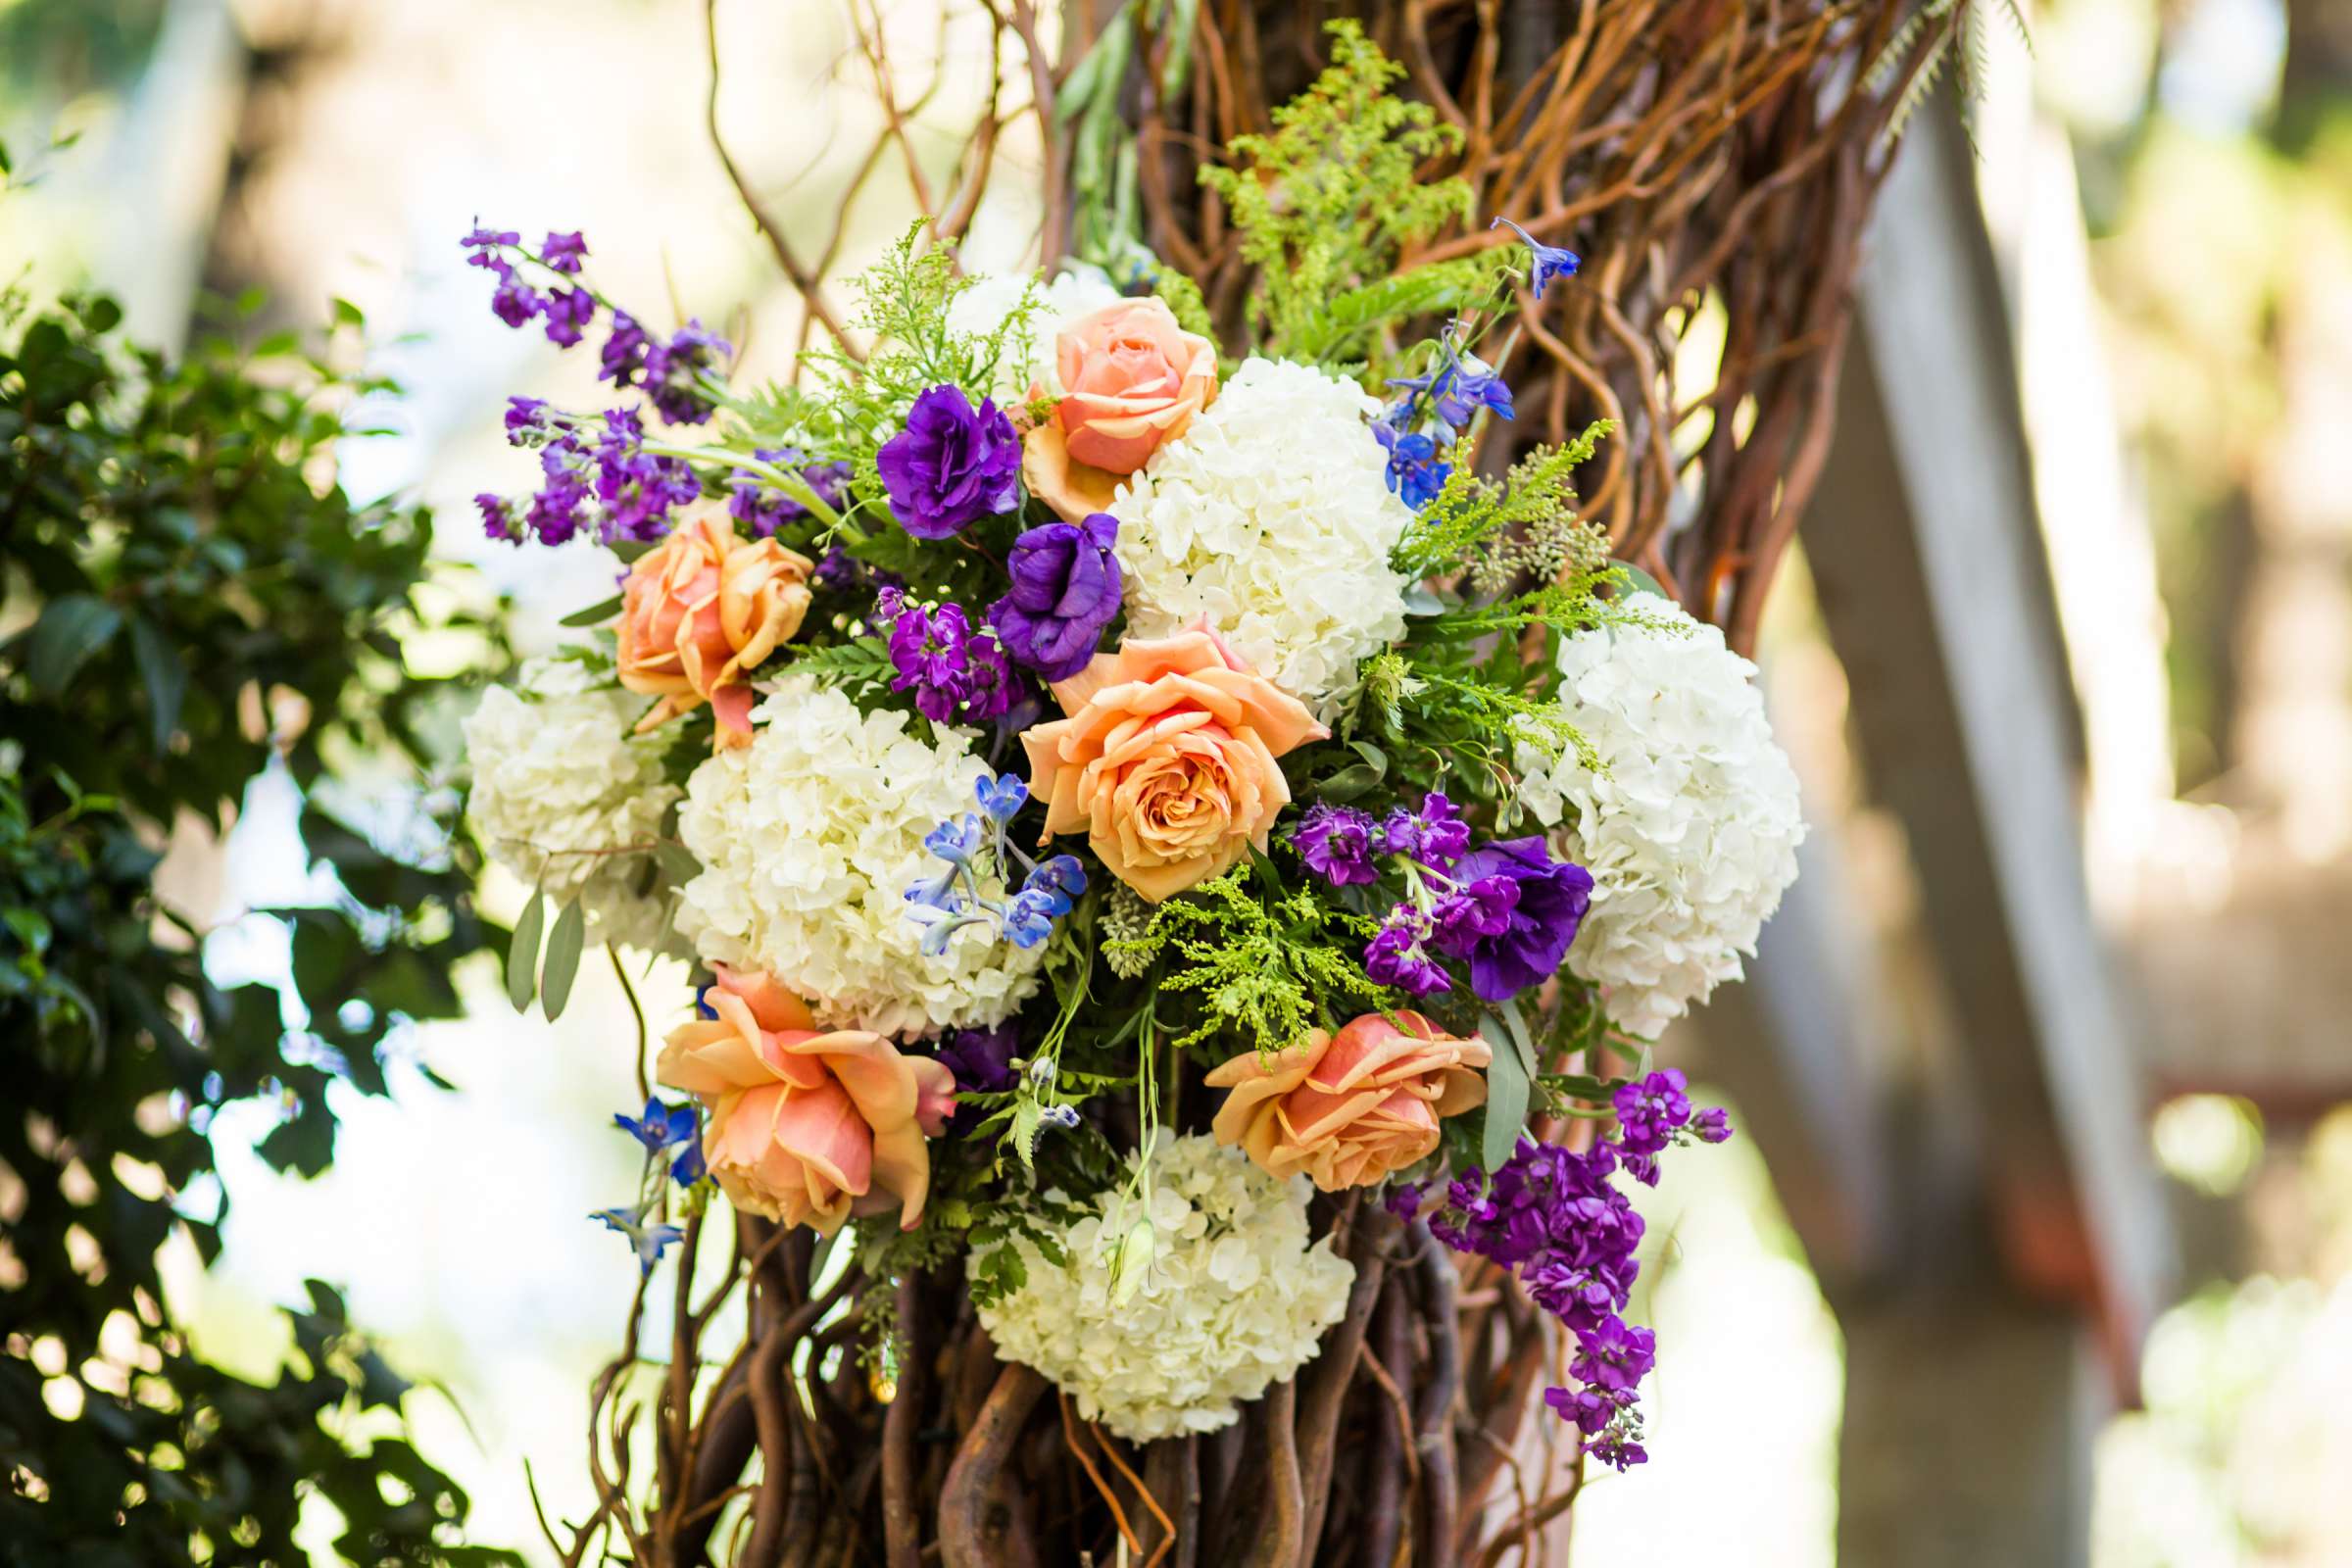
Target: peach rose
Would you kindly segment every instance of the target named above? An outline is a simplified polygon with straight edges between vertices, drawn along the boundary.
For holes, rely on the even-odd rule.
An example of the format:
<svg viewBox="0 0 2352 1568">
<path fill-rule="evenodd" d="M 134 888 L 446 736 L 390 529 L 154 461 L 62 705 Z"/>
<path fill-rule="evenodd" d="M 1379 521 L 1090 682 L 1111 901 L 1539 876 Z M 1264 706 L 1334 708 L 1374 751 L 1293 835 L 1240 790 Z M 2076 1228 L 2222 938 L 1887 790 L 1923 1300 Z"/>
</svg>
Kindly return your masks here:
<svg viewBox="0 0 2352 1568">
<path fill-rule="evenodd" d="M 1087 827 L 1091 846 L 1116 877 L 1153 903 L 1216 875 L 1240 859 L 1248 843 L 1266 848 L 1268 828 L 1291 797 L 1277 759 L 1303 743 L 1329 735 L 1302 704 L 1250 669 L 1203 622 L 1165 640 L 1127 640 L 1116 654 L 1097 654 L 1085 670 L 1052 687 L 1067 717 L 1034 726 L 1021 735 L 1031 766 L 1031 790 L 1048 800 L 1045 837 Z"/>
<path fill-rule="evenodd" d="M 1206 1084 L 1232 1091 L 1214 1116 L 1213 1133 L 1222 1145 L 1241 1145 L 1259 1167 L 1281 1179 L 1302 1171 L 1325 1193 L 1366 1185 L 1427 1157 L 1439 1145 L 1439 1120 L 1484 1103 L 1491 1048 L 1482 1041 L 1447 1037 L 1417 1012 L 1361 1015 L 1333 1035 L 1319 1028 L 1267 1061 L 1251 1050 L 1221 1064 L 1206 1076 Z"/>
<path fill-rule="evenodd" d="M 1056 369 L 1065 391 L 1052 418 L 1029 433 L 1024 445 L 1023 475 L 1030 489 L 1069 522 L 1107 509 L 1119 480 L 1139 468 L 1161 444 L 1180 436 L 1217 392 L 1215 346 L 1200 335 L 1184 331 L 1163 300 L 1148 298 L 1119 302 L 1072 320 L 1056 336 Z"/>
<path fill-rule="evenodd" d="M 811 598 L 808 583 L 813 563 L 772 540 L 738 540 L 724 514 L 708 512 L 680 527 L 633 564 L 624 586 L 622 614 L 617 627 L 619 682 L 629 690 L 662 699 L 636 727 L 650 730 L 709 700 L 718 720 L 717 743 L 722 748 L 750 743 L 753 695 L 743 676 L 799 629 Z"/>
<path fill-rule="evenodd" d="M 709 1111 L 703 1151 L 710 1173 L 738 1209 L 830 1234 L 853 1212 L 881 1212 L 897 1200 L 906 1230 L 920 1222 L 931 1171 L 924 1138 L 939 1135 L 955 1105 L 955 1080 L 947 1067 L 935 1060 L 903 1054 L 883 1036 L 863 1031 L 817 1031 L 806 1006 L 768 977 L 713 965 L 717 981 L 705 998 L 718 1016 L 691 1021 L 670 1032 L 657 1065 L 661 1083 L 701 1097 Z"/>
</svg>

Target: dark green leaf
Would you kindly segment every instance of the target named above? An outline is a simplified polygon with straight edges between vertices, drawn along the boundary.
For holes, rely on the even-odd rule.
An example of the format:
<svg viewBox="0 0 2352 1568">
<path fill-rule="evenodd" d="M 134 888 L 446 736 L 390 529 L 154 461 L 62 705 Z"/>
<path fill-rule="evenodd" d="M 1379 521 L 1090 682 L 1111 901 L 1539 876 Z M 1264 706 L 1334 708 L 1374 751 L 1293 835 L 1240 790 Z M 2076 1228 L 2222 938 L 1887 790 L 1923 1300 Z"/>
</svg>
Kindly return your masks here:
<svg viewBox="0 0 2352 1568">
<path fill-rule="evenodd" d="M 53 600 L 46 606 L 31 632 L 25 662 L 26 672 L 36 690 L 50 697 L 61 693 L 80 667 L 115 636 L 123 620 L 118 608 L 89 594 L 72 594 Z"/>
<path fill-rule="evenodd" d="M 575 899 L 563 906 L 548 937 L 543 974 L 541 978 L 541 1002 L 546 1017 L 552 1021 L 561 1015 L 565 1005 L 576 975 L 584 944 L 584 915 L 580 903 Z"/>
<path fill-rule="evenodd" d="M 536 989 L 536 970 L 541 935 L 545 918 L 545 901 L 541 892 L 535 887 L 514 925 L 507 960 L 506 978 L 510 1000 L 517 1011 L 527 1010 Z"/>
<path fill-rule="evenodd" d="M 189 682 L 189 671 L 179 653 L 146 615 L 134 612 L 129 619 L 129 632 L 133 653 L 147 692 L 151 742 L 158 756 L 166 752 L 176 728 Z"/>
</svg>

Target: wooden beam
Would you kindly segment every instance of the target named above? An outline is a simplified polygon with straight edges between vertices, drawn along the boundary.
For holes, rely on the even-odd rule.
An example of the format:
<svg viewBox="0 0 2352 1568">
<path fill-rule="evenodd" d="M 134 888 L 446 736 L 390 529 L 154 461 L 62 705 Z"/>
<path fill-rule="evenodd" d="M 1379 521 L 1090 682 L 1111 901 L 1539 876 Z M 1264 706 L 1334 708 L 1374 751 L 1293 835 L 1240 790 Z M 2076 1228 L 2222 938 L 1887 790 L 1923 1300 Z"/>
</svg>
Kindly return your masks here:
<svg viewBox="0 0 2352 1568">
<path fill-rule="evenodd" d="M 1923 918 L 1961 1035 L 1952 1094 L 1929 1113 L 1968 1119 L 2007 1272 L 2033 1296 L 2080 1302 L 2101 1326 L 2120 1386 L 2128 1387 L 2140 1336 L 2168 1291 L 2174 1255 L 2162 1198 L 2147 1157 L 2131 1011 L 2089 909 L 2079 822 L 2079 726 L 2036 514 L 2003 309 L 1965 144 L 1944 111 L 1916 117 L 1875 215 L 1860 277 L 1858 313 L 1839 390 L 1837 444 L 1802 531 L 1831 641 L 1846 669 L 1856 734 L 1872 790 L 1902 821 L 1919 877 Z"/>
</svg>

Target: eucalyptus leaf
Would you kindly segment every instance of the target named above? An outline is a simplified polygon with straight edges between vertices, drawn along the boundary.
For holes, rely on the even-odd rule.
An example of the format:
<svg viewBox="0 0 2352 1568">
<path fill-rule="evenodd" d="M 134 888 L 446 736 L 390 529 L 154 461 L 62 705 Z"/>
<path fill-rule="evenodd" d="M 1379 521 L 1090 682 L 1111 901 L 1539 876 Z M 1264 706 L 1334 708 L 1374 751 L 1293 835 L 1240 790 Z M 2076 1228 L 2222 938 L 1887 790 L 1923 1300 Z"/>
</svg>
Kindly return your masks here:
<svg viewBox="0 0 2352 1568">
<path fill-rule="evenodd" d="M 1487 1072 L 1488 1092 L 1482 1157 L 1484 1168 L 1490 1176 L 1510 1159 L 1526 1117 L 1530 1095 L 1530 1080 L 1520 1053 L 1507 1026 L 1491 1014 L 1481 1019 L 1480 1032 L 1493 1049 L 1493 1059 Z"/>
<path fill-rule="evenodd" d="M 564 617 L 558 623 L 564 627 L 574 628 L 596 626 L 610 620 L 619 613 L 624 606 L 621 595 L 614 595 L 605 600 Z"/>
<path fill-rule="evenodd" d="M 1363 795 L 1381 782 L 1385 772 L 1385 767 L 1377 768 L 1369 763 L 1361 762 L 1350 765 L 1318 786 L 1315 793 L 1319 799 L 1334 803 L 1346 803 Z"/>
<path fill-rule="evenodd" d="M 527 1010 L 536 989 L 536 964 L 545 916 L 545 901 L 540 889 L 535 888 L 515 922 L 507 959 L 507 983 L 510 1000 L 517 1011 Z"/>
<path fill-rule="evenodd" d="M 563 906 L 548 937 L 540 990 L 541 1004 L 546 1017 L 551 1021 L 560 1016 L 567 1003 L 576 975 L 584 945 L 585 918 L 580 903 L 576 898 Z"/>
<path fill-rule="evenodd" d="M 1614 564 L 1619 569 L 1623 570 L 1632 581 L 1637 591 L 1665 599 L 1669 597 L 1656 579 L 1644 570 L 1628 563 L 1620 562 Z"/>
</svg>

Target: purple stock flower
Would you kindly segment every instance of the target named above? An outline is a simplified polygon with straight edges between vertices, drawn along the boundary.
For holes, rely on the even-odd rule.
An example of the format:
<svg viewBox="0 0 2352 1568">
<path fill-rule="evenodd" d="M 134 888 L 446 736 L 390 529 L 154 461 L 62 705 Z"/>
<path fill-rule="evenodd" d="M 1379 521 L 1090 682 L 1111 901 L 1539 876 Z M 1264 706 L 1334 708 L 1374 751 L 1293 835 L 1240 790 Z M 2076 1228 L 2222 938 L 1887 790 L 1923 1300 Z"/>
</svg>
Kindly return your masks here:
<svg viewBox="0 0 2352 1568">
<path fill-rule="evenodd" d="M 574 287 L 549 293 L 541 302 L 546 337 L 560 347 L 568 348 L 581 341 L 586 327 L 594 320 L 597 311 L 596 299 L 587 290 Z"/>
<path fill-rule="evenodd" d="M 1289 839 L 1307 866 L 1333 886 L 1365 885 L 1377 881 L 1377 870 L 1373 863 L 1374 824 L 1368 813 L 1353 808 L 1318 802 L 1309 807 Z"/>
<path fill-rule="evenodd" d="M 1388 854 L 1405 856 L 1431 866 L 1441 868 L 1450 865 L 1469 849 L 1470 829 L 1448 798 L 1442 792 L 1430 791 L 1417 810 L 1393 809 L 1381 826 L 1380 848 Z"/>
<path fill-rule="evenodd" d="M 1483 1000 L 1502 1002 L 1557 973 L 1589 906 L 1593 882 L 1585 868 L 1551 859 L 1539 837 L 1490 843 L 1461 858 L 1452 873 L 1464 887 L 1500 877 L 1515 883 L 1516 898 L 1503 930 L 1491 935 L 1471 933 L 1466 927 L 1456 927 L 1454 936 L 1471 968 L 1472 988 Z"/>
<path fill-rule="evenodd" d="M 615 309 L 609 333 L 600 353 L 599 379 L 612 381 L 617 389 L 635 385 L 644 367 L 650 341 L 641 324 L 625 312 Z"/>
<path fill-rule="evenodd" d="M 661 418 L 672 424 L 701 424 L 709 419 L 716 404 L 703 376 L 733 352 L 732 344 L 703 326 L 698 318 L 692 318 L 667 340 L 655 340 L 647 347 L 642 365 L 641 384 Z"/>
<path fill-rule="evenodd" d="M 500 248 L 519 245 L 521 235 L 516 231 L 491 229 L 478 224 L 461 241 L 462 247 L 479 253 L 469 259 L 469 265 L 480 267 L 493 267 L 498 259 L 490 253 Z"/>
<path fill-rule="evenodd" d="M 1491 876 L 1460 885 L 1438 901 L 1431 914 L 1434 927 L 1433 944 L 1439 951 L 1452 956 L 1467 956 L 1480 942 L 1498 938 L 1506 932 L 1519 897 L 1519 883 L 1506 876 Z"/>
<path fill-rule="evenodd" d="M 557 428 L 556 420 L 548 414 L 549 406 L 544 400 L 518 395 L 510 397 L 504 418 L 504 425 L 510 444 L 517 446 L 536 445 Z"/>
<path fill-rule="evenodd" d="M 1009 419 L 987 398 L 975 409 L 960 387 L 940 384 L 916 396 L 902 432 L 883 445 L 876 461 L 893 512 L 908 535 L 931 541 L 951 537 L 980 518 L 1010 511 L 1016 503 L 1020 446 Z"/>
<path fill-rule="evenodd" d="M 657 540 L 668 531 L 670 511 L 700 498 L 700 484 L 688 465 L 677 459 L 647 454 L 642 450 L 643 426 L 632 410 L 618 409 L 607 413 L 605 431 L 596 450 L 596 493 L 606 512 L 602 534 L 608 544 L 614 539 Z"/>
<path fill-rule="evenodd" d="M 500 262 L 501 279 L 492 296 L 491 307 L 494 314 L 511 328 L 520 328 L 536 318 L 546 306 L 545 299 L 516 276 L 512 268 Z"/>
<path fill-rule="evenodd" d="M 1005 560 L 1012 589 L 989 607 L 988 620 L 1012 658 L 1050 681 L 1066 679 L 1082 670 L 1094 655 L 1103 629 L 1119 612 L 1123 578 L 1113 552 L 1118 522 L 1108 514 L 1093 514 L 1077 524 L 1055 521 L 1020 533 Z"/>
<path fill-rule="evenodd" d="M 1589 1385 L 1613 1393 L 1634 1389 L 1654 1365 L 1654 1333 L 1646 1328 L 1629 1326 L 1613 1313 L 1594 1328 L 1579 1332 L 1580 1352 L 1569 1368 L 1572 1375 Z"/>
<path fill-rule="evenodd" d="M 935 722 L 977 722 L 997 718 L 1011 706 L 1017 694 L 1015 679 L 1003 648 L 990 630 L 973 631 L 963 607 L 952 603 L 929 609 L 906 600 L 896 589 L 886 589 L 878 599 L 878 614 L 889 623 L 888 652 L 897 673 L 892 682 L 893 690 L 911 695 L 918 712 Z"/>
<path fill-rule="evenodd" d="M 1698 1112 L 1691 1125 L 1692 1132 L 1700 1142 L 1713 1145 L 1728 1141 L 1733 1135 L 1733 1129 L 1728 1119 L 1728 1113 L 1720 1107 L 1711 1107 Z"/>
<path fill-rule="evenodd" d="M 1364 951 L 1365 973 L 1376 983 L 1401 989 L 1416 997 L 1450 989 L 1450 982 L 1443 968 L 1423 951 L 1432 931 L 1428 917 L 1411 904 L 1397 904 Z"/>
<path fill-rule="evenodd" d="M 809 514 L 807 505 L 749 469 L 738 468 L 731 474 L 728 513 L 759 538 L 770 537 L 784 522 L 801 520 Z M 804 464 L 804 455 L 793 448 L 755 449 L 754 457 L 777 466 L 794 467 L 821 502 L 837 510 L 842 504 L 849 475 L 848 463 Z M 837 545 L 826 555 L 828 564 L 840 549 Z"/>
<path fill-rule="evenodd" d="M 587 252 L 584 237 L 579 231 L 560 232 L 551 231 L 546 235 L 541 248 L 540 259 L 550 270 L 569 275 L 577 275 Z"/>
<path fill-rule="evenodd" d="M 482 518 L 485 535 L 492 539 L 507 542 L 519 542 L 520 531 L 506 501 L 494 493 L 478 493 L 473 499 Z"/>
</svg>

